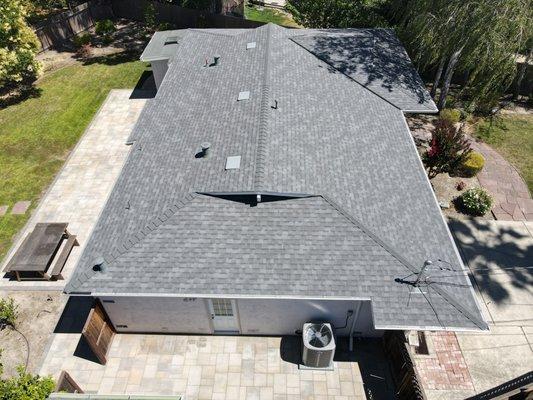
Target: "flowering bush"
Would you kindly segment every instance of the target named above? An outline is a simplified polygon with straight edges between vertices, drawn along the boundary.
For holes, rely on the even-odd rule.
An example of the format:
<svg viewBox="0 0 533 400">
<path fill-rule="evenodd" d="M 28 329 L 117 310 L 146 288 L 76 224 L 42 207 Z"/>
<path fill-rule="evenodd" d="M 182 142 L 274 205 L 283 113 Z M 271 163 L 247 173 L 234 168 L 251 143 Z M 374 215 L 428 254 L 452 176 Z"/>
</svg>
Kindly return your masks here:
<svg viewBox="0 0 533 400">
<path fill-rule="evenodd" d="M 471 151 L 469 141 L 466 139 L 462 129 L 456 129 L 453 123 L 446 120 L 438 120 L 433 131 L 430 146 L 424 157 L 424 161 L 428 170 L 428 175 L 431 179 L 440 173 L 447 172 L 453 172 L 460 166 L 467 157 Z"/>
<path fill-rule="evenodd" d="M 39 43 L 37 37 L 25 22 L 26 12 L 20 0 L 0 1 L 0 87 L 6 89 L 10 89 L 21 83 L 26 83 L 35 79 L 38 75 L 40 71 L 40 65 L 35 56 L 39 48 Z"/>
<path fill-rule="evenodd" d="M 483 215 L 488 212 L 491 208 L 493 203 L 493 199 L 484 189 L 480 188 L 471 188 L 464 192 L 457 200 L 459 207 L 467 213 L 473 215 Z"/>
</svg>

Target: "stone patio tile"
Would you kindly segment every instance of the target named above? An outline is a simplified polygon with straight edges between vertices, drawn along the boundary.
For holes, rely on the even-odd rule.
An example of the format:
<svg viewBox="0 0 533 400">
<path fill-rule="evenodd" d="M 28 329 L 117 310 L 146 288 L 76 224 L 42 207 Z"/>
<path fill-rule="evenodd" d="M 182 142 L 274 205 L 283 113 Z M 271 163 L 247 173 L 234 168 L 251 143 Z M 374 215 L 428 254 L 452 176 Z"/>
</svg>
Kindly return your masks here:
<svg viewBox="0 0 533 400">
<path fill-rule="evenodd" d="M 199 390 L 198 399 L 201 400 L 211 400 L 213 396 L 213 387 L 211 386 L 200 386 Z"/>
<path fill-rule="evenodd" d="M 247 387 L 246 390 L 246 400 L 260 400 L 260 388 L 252 387 Z"/>
<path fill-rule="evenodd" d="M 12 215 L 21 215 L 26 213 L 31 204 L 31 201 L 20 201 L 16 203 L 15 204 L 12 209 L 11 212 Z"/>
<path fill-rule="evenodd" d="M 334 371 L 299 370 L 297 365 L 280 360 L 279 347 L 276 352 L 278 359 L 274 359 L 273 345 L 280 345 L 278 338 L 233 338 L 228 346 L 224 344 L 224 338 L 216 337 L 188 337 L 168 335 L 117 335 L 110 352 L 114 356 L 110 357 L 106 367 L 72 355 L 80 335 L 56 334 L 40 373 L 50 370 L 56 372 L 68 368 L 69 372 L 82 388 L 94 392 L 115 394 L 181 394 L 186 396 L 187 400 L 210 399 L 227 399 L 231 400 L 251 398 L 262 399 L 307 399 L 334 398 L 343 394 L 354 400 L 363 388 L 357 381 L 362 379 L 356 375 L 360 371 L 353 362 L 336 363 Z M 214 357 L 214 361 L 237 364 L 237 358 L 242 359 L 245 352 L 253 353 L 255 358 L 277 364 L 291 366 L 286 373 L 269 373 L 256 371 L 254 358 L 240 362 L 240 370 L 233 372 L 217 372 L 217 365 L 186 365 L 182 362 L 185 358 L 202 360 L 201 354 L 208 354 Z M 176 343 L 187 344 L 178 347 L 183 354 L 179 356 L 166 354 L 169 348 L 174 348 Z M 63 349 L 68 341 L 70 349 L 60 356 L 54 353 L 52 349 Z M 340 372 L 351 377 L 351 381 L 345 381 L 341 388 Z M 131 355 L 121 348 L 137 348 L 137 355 Z M 232 348 L 236 350 L 233 357 L 225 351 Z M 123 357 L 117 356 L 121 354 L 129 354 Z"/>
<path fill-rule="evenodd" d="M 274 396 L 273 388 L 271 387 L 261 387 L 260 390 L 260 400 L 273 400 Z"/>
</svg>

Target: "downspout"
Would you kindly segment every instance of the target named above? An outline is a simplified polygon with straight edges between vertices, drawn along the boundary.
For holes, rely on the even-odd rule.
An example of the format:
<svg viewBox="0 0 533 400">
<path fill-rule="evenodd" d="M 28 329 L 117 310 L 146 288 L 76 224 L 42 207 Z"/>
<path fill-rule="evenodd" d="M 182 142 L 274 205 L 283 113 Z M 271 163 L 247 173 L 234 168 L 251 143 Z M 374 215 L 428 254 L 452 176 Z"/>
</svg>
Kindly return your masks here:
<svg viewBox="0 0 533 400">
<path fill-rule="evenodd" d="M 359 301 L 356 307 L 355 314 L 353 318 L 352 324 L 349 335 L 349 351 L 352 352 L 353 350 L 353 333 L 355 329 L 356 323 L 357 322 L 360 311 L 360 309 L 362 305 L 362 301 Z"/>
</svg>

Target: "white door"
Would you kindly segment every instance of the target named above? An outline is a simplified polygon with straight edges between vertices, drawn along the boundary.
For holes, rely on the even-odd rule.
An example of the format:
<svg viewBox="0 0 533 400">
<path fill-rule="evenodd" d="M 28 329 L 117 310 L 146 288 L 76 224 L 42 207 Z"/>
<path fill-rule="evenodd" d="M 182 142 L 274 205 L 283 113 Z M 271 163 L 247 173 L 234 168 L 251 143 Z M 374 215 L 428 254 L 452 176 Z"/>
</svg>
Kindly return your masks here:
<svg viewBox="0 0 533 400">
<path fill-rule="evenodd" d="M 226 299 L 209 299 L 209 307 L 215 333 L 239 333 L 238 319 L 234 300 Z"/>
</svg>

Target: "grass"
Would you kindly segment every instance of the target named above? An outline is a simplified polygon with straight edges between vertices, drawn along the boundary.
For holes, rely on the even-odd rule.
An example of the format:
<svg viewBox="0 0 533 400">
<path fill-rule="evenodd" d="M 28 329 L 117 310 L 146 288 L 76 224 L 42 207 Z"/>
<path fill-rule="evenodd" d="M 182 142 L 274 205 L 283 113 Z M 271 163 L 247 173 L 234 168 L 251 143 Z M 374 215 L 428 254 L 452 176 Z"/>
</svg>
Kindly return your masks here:
<svg viewBox="0 0 533 400">
<path fill-rule="evenodd" d="M 268 7 L 264 7 L 253 5 L 248 2 L 245 6 L 245 18 L 251 20 L 268 23 L 269 22 L 279 25 L 290 27 L 299 27 L 299 25 L 294 21 L 289 13 L 276 9 Z"/>
<path fill-rule="evenodd" d="M 145 65 L 137 61 L 126 61 L 111 57 L 88 65 L 75 64 L 45 75 L 36 86 L 38 94 L 19 103 L 0 109 L 0 205 L 7 205 L 11 208 L 15 202 L 22 200 L 31 200 L 33 208 L 64 162 L 68 154 L 80 137 L 111 89 L 116 88 L 133 88 L 145 69 Z M 0 217 L 0 259 L 4 256 L 12 242 L 14 236 L 22 227 L 29 217 L 29 210 L 25 215 L 15 216 L 8 214 Z"/>
<path fill-rule="evenodd" d="M 493 147 L 510 162 L 514 165 L 527 183 L 530 193 L 533 193 L 533 115 L 529 114 L 509 114 L 493 120 L 492 125 L 489 120 L 481 120 L 476 126 L 476 136 Z"/>
</svg>

